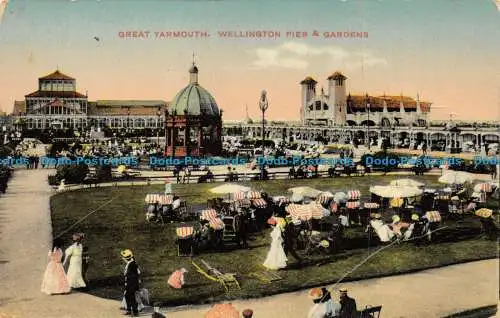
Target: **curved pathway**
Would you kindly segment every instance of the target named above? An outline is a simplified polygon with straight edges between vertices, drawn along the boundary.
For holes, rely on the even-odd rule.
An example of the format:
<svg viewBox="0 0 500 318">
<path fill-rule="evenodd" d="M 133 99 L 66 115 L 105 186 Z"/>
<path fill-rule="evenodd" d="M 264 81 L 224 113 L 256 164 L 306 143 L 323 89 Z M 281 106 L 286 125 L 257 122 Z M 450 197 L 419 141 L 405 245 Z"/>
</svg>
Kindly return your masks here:
<svg viewBox="0 0 500 318">
<path fill-rule="evenodd" d="M 51 245 L 51 232 L 49 199 L 51 190 L 47 183 L 48 170 L 16 170 L 5 195 L 0 196 L 0 279 L 3 288 L 0 288 L 0 317 L 75 318 L 122 317 L 117 301 L 101 299 L 90 295 L 78 293 L 60 296 L 46 296 L 40 292 L 41 279 L 48 261 L 47 253 Z M 426 271 L 414 274 L 369 280 L 345 284 L 360 305 L 383 305 L 383 317 L 437 317 L 464 310 L 494 304 L 498 302 L 498 260 L 488 260 Z M 258 300 L 235 301 L 234 305 L 239 309 L 250 308 L 254 309 L 256 317 L 261 318 L 269 317 L 280 318 L 306 317 L 311 304 L 306 295 L 307 291 L 280 295 Z M 182 318 L 202 317 L 208 308 L 203 306 L 167 313 L 168 317 Z"/>
</svg>

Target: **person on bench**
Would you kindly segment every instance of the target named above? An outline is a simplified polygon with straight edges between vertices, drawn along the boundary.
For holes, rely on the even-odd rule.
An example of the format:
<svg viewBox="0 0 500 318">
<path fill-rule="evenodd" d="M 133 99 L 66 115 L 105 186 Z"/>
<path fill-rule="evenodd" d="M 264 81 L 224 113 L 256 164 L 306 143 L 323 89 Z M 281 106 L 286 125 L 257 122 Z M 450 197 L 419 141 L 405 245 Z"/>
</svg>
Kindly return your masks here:
<svg viewBox="0 0 500 318">
<path fill-rule="evenodd" d="M 340 291 L 340 304 L 341 306 L 340 313 L 339 317 L 344 318 L 352 318 L 357 317 L 357 309 L 356 302 L 354 299 L 349 297 L 347 293 L 347 289 L 343 288 L 342 288 L 338 291 Z"/>
</svg>

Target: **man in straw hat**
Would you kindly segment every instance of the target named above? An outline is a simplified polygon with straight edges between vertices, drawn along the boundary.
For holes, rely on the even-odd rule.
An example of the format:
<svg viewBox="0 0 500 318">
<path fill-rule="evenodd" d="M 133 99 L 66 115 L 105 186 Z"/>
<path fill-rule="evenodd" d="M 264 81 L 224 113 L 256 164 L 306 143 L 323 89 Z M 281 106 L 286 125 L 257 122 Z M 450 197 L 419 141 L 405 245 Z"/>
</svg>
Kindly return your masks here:
<svg viewBox="0 0 500 318">
<path fill-rule="evenodd" d="M 131 250 L 126 249 L 121 252 L 122 259 L 126 264 L 124 272 L 125 284 L 125 290 L 124 294 L 127 307 L 125 315 L 129 315 L 135 317 L 139 317 L 138 304 L 136 298 L 136 292 L 139 291 L 139 278 L 140 272 L 137 265 Z"/>
<path fill-rule="evenodd" d="M 347 289 L 345 288 L 341 288 L 339 289 L 340 295 L 340 303 L 341 307 L 340 310 L 340 314 L 339 316 L 343 318 L 352 318 L 357 317 L 357 308 L 356 303 L 354 299 L 349 297 L 347 293 Z"/>
</svg>

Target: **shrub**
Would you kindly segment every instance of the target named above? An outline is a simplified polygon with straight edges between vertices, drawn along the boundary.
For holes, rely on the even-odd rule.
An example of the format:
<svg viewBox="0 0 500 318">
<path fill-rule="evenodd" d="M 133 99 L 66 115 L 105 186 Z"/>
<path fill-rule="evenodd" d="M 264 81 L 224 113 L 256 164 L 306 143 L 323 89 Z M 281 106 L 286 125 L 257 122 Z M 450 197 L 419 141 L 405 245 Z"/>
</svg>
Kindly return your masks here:
<svg viewBox="0 0 500 318">
<path fill-rule="evenodd" d="M 81 164 L 77 165 L 75 164 L 73 165 L 62 165 L 57 168 L 56 177 L 57 183 L 64 179 L 66 184 L 78 184 L 83 182 L 89 171 L 88 165 Z"/>
<path fill-rule="evenodd" d="M 54 186 L 59 184 L 58 179 L 57 181 L 57 176 L 55 175 L 49 175 L 48 178 L 48 183 L 50 186 Z"/>
<path fill-rule="evenodd" d="M 99 166 L 95 166 L 95 171 L 96 177 L 99 182 L 102 182 L 111 180 L 112 176 L 112 169 L 110 165 L 97 165 Z"/>
</svg>

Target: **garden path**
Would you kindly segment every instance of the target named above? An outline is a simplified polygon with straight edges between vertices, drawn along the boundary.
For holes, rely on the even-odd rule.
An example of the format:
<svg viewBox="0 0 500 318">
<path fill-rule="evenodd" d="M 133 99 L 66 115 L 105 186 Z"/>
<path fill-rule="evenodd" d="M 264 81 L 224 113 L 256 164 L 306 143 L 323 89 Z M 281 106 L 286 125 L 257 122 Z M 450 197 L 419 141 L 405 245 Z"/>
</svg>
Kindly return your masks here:
<svg viewBox="0 0 500 318">
<path fill-rule="evenodd" d="M 7 189 L 7 193 L 0 198 L 0 280 L 4 288 L 0 288 L 0 317 L 74 318 L 121 317 L 118 301 L 103 299 L 77 292 L 61 296 L 46 296 L 40 292 L 41 279 L 48 261 L 47 254 L 51 244 L 51 229 L 49 200 L 51 190 L 47 183 L 48 170 L 17 170 Z M 383 317 L 437 317 L 459 311 L 497 303 L 498 297 L 498 260 L 488 260 L 425 271 L 414 274 L 354 282 L 345 284 L 359 305 L 383 305 Z M 284 294 L 258 300 L 236 301 L 232 303 L 239 309 L 252 308 L 257 318 L 305 317 L 311 304 L 306 291 Z M 175 312 L 168 312 L 166 317 L 181 318 L 202 317 L 208 309 L 204 306 L 191 308 L 182 308 Z"/>
</svg>

